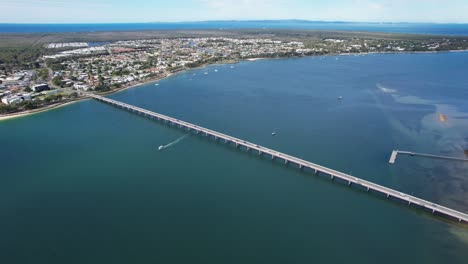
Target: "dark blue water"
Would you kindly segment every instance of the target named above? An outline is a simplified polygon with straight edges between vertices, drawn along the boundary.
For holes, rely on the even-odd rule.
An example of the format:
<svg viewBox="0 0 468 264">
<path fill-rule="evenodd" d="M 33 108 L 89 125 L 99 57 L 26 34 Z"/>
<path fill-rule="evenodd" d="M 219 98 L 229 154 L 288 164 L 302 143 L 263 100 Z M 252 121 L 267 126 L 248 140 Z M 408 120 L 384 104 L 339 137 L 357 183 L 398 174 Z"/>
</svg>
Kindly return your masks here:
<svg viewBox="0 0 468 264">
<path fill-rule="evenodd" d="M 185 132 L 93 100 L 87 100 L 56 110 L 0 123 L 0 263 L 60 264 L 65 263 L 255 263 L 389 263 L 465 264 L 468 257 L 468 230 L 425 213 L 348 187 L 274 162 L 195 136 L 189 136 L 159 152 L 157 146 L 166 145 L 184 136 Z M 463 147 L 468 143 L 468 89 L 468 53 L 441 53 L 323 57 L 245 62 L 234 65 L 217 65 L 181 73 L 160 81 L 158 86 L 150 83 L 112 95 L 116 99 L 229 134 L 467 212 L 467 164 L 408 157 L 399 157 L 396 165 L 388 165 L 389 152 L 394 148 L 463 157 Z M 439 121 L 438 112 L 448 116 L 446 124 Z"/>
<path fill-rule="evenodd" d="M 146 23 L 104 24 L 0 24 L 0 32 L 7 33 L 70 32 L 114 31 L 143 30 L 163 30 L 186 29 L 237 29 L 241 28 L 268 29 L 297 29 L 320 30 L 370 31 L 375 32 L 409 33 L 422 34 L 451 35 L 457 35 L 461 36 L 468 35 L 468 24 L 435 24 L 413 23 L 362 23 L 340 22 L 327 22 L 299 21 L 294 20 L 290 21 L 220 21 L 198 22 L 166 23 Z"/>
</svg>

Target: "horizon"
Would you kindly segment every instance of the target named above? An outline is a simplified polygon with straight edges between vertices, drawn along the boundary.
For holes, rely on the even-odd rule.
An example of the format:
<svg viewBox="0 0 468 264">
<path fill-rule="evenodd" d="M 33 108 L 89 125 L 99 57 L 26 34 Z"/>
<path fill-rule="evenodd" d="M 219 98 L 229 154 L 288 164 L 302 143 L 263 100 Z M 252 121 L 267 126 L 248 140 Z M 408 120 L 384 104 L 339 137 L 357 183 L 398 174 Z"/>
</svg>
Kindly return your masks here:
<svg viewBox="0 0 468 264">
<path fill-rule="evenodd" d="M 180 0 L 171 2 L 135 0 L 131 2 L 120 0 L 115 1 L 107 0 L 85 0 L 78 2 L 73 2 L 61 0 L 0 0 L 0 9 L 7 10 L 0 19 L 1 24 L 107 24 L 130 23 L 177 23 L 215 21 L 268 21 L 291 20 L 331 22 L 366 23 L 412 23 L 435 24 L 468 24 L 468 2 L 461 0 L 440 1 L 436 0 L 417 0 L 409 2 L 402 0 L 337 0 L 308 2 L 304 0 L 238 0 Z"/>
<path fill-rule="evenodd" d="M 246 20 L 238 19 L 221 20 L 215 19 L 217 20 L 195 20 L 166 21 L 146 21 L 124 22 L 36 22 L 0 22 L 0 24 L 7 25 L 93 25 L 120 24 L 156 24 L 160 23 L 171 24 L 194 23 L 204 23 L 227 22 L 234 22 L 238 23 L 249 22 L 288 22 L 311 23 L 346 23 L 353 24 L 351 23 L 360 24 L 427 24 L 442 25 L 446 24 L 461 25 L 468 25 L 468 22 L 428 22 L 424 21 L 416 22 L 407 22 L 403 21 L 399 22 L 385 21 L 357 21 L 335 20 L 318 20 L 296 19 L 244 19 Z"/>
</svg>

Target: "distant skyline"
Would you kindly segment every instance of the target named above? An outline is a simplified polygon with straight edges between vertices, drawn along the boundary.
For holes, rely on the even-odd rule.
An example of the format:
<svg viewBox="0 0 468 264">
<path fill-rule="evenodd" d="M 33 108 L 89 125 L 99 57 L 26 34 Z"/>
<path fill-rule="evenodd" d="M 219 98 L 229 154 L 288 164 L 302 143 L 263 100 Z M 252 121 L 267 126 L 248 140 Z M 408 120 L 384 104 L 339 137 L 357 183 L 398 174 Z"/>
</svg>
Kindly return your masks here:
<svg viewBox="0 0 468 264">
<path fill-rule="evenodd" d="M 78 1 L 56 0 L 0 0 L 0 9 L 3 13 L 0 17 L 0 23 L 116 23 L 206 21 L 211 20 L 278 20 L 295 19 L 319 21 L 377 22 L 416 22 L 439 23 L 468 23 L 468 0 L 463 0 L 338 0 L 318 1 L 296 0 L 182 0 L 163 1 L 159 0 L 154 1 L 134 0 L 130 1 L 114 0 L 82 0 Z"/>
</svg>

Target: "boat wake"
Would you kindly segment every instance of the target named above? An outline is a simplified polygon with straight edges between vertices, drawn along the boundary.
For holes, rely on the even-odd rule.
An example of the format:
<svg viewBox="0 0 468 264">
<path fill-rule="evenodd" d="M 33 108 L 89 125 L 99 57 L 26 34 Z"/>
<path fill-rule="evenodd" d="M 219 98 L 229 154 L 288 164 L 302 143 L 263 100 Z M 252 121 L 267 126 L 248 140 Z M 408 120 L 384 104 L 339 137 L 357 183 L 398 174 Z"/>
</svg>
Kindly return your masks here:
<svg viewBox="0 0 468 264">
<path fill-rule="evenodd" d="M 379 83 L 375 85 L 378 86 L 376 87 L 382 91 L 382 92 L 387 93 L 394 93 L 398 92 L 394 89 L 392 89 L 385 87 Z"/>
<path fill-rule="evenodd" d="M 158 149 L 160 151 L 161 151 L 168 148 L 173 146 L 183 140 L 190 135 L 185 135 L 181 137 L 168 144 L 159 146 Z"/>
</svg>

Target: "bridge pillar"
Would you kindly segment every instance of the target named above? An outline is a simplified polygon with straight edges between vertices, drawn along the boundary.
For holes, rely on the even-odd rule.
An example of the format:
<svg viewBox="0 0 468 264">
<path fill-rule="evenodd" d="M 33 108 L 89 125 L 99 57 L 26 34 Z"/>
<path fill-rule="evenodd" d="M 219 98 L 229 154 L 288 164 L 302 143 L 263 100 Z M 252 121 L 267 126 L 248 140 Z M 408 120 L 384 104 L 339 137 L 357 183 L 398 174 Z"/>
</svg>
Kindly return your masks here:
<svg viewBox="0 0 468 264">
<path fill-rule="evenodd" d="M 228 140 L 226 138 L 224 143 L 227 144 L 228 142 Z"/>
<path fill-rule="evenodd" d="M 259 157 L 260 156 L 262 155 L 262 151 L 259 150 L 258 153 Z"/>
<path fill-rule="evenodd" d="M 319 172 L 316 168 L 314 171 L 315 176 L 316 175 L 320 174 L 319 173 Z"/>
<path fill-rule="evenodd" d="M 238 148 L 239 148 L 239 144 L 237 143 L 235 143 L 235 147 Z"/>
<path fill-rule="evenodd" d="M 273 155 L 272 154 L 271 160 L 274 160 L 276 157 Z"/>
<path fill-rule="evenodd" d="M 367 192 L 371 191 L 370 190 L 369 186 L 368 188 L 367 186 Z"/>
<path fill-rule="evenodd" d="M 409 200 L 408 202 L 408 206 L 411 206 L 411 202 Z"/>
<path fill-rule="evenodd" d="M 246 147 L 246 151 L 249 152 L 250 150 L 250 148 L 248 147 Z"/>
<path fill-rule="evenodd" d="M 433 210 L 432 208 L 432 214 L 436 213 L 435 212 L 434 208 Z"/>
<path fill-rule="evenodd" d="M 334 175 L 330 175 L 331 180 L 333 181 L 335 177 Z"/>
<path fill-rule="evenodd" d="M 352 182 L 350 180 L 348 183 L 348 186 L 351 186 L 352 184 Z"/>
<path fill-rule="evenodd" d="M 287 165 L 289 161 L 286 159 L 284 161 L 285 165 Z"/>
<path fill-rule="evenodd" d="M 388 193 L 386 196 L 387 200 L 388 199 L 390 195 Z"/>
</svg>

